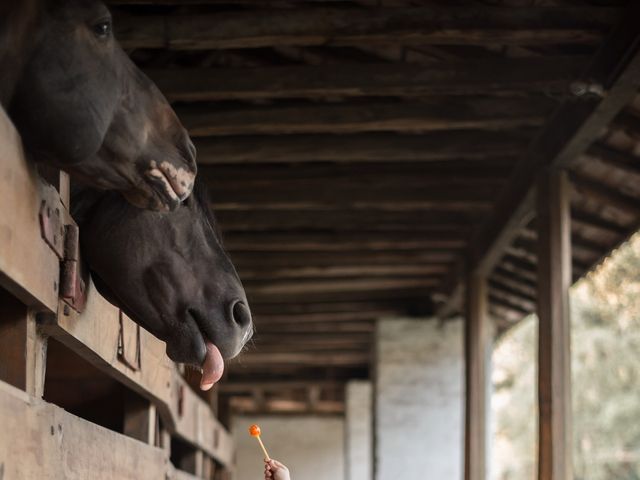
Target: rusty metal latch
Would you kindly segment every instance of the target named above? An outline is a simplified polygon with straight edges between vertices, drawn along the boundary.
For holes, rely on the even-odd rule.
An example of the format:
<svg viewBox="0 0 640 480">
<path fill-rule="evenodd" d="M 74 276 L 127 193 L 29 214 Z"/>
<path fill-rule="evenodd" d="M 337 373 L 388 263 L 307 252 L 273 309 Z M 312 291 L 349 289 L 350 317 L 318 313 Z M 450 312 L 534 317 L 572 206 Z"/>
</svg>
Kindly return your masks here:
<svg viewBox="0 0 640 480">
<path fill-rule="evenodd" d="M 119 330 L 117 350 L 117 356 L 118 360 L 134 371 L 140 370 L 141 366 L 140 339 L 140 326 L 131 322 L 125 322 L 124 315 L 121 309 L 119 312 Z M 131 339 L 132 333 L 135 338 Z M 133 326 L 134 333 L 131 331 Z"/>
<path fill-rule="evenodd" d="M 66 303 L 79 312 L 82 312 L 86 303 L 86 285 L 83 273 L 79 244 L 79 228 L 73 224 L 65 225 L 64 259 L 61 264 L 60 277 L 60 295 Z"/>
<path fill-rule="evenodd" d="M 39 219 L 41 230 L 41 236 L 60 260 L 59 295 L 65 303 L 78 312 L 82 312 L 86 303 L 86 283 L 88 276 L 82 265 L 79 247 L 79 228 L 74 224 L 64 225 L 62 207 L 53 196 L 58 194 L 52 187 L 44 190 L 45 199 L 42 200 L 39 213 Z"/>
</svg>

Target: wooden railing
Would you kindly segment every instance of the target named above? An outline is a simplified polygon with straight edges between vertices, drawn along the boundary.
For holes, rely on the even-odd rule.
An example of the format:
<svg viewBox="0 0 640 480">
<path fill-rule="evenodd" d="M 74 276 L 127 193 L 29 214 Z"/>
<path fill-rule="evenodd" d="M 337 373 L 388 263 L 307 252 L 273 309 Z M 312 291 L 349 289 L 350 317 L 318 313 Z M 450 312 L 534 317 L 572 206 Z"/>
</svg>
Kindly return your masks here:
<svg viewBox="0 0 640 480">
<path fill-rule="evenodd" d="M 3 433 L 0 437 L 0 467 L 9 478 L 225 478 L 233 467 L 234 447 L 230 435 L 216 418 L 209 404 L 191 389 L 175 365 L 166 357 L 164 344 L 139 326 L 101 296 L 89 281 L 86 287 L 86 302 L 80 314 L 71 302 L 60 298 L 61 260 L 66 225 L 75 225 L 69 213 L 68 187 L 63 173 L 56 187 L 45 182 L 25 157 L 19 136 L 4 111 L 0 109 L 0 289 L 4 292 L 0 299 L 0 421 Z M 123 435 L 81 419 L 42 399 L 47 373 L 47 343 L 50 338 L 55 339 L 97 369 L 139 395 L 143 402 L 125 411 Z M 177 470 L 170 462 L 171 437 L 192 448 L 191 474 Z M 49 232 L 46 240 L 43 235 L 43 217 Z"/>
</svg>

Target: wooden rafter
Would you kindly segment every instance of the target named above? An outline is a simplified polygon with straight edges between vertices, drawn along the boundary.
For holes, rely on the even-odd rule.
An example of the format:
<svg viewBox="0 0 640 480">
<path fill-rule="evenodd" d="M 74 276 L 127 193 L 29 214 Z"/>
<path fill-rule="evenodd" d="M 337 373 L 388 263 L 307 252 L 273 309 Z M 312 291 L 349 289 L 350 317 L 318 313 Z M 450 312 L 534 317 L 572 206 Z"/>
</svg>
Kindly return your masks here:
<svg viewBox="0 0 640 480">
<path fill-rule="evenodd" d="M 511 45 L 596 44 L 610 27 L 618 21 L 620 12 L 616 9 L 587 7 L 565 8 L 523 8 L 415 7 L 411 8 L 378 8 L 374 9 L 352 8 L 278 9 L 266 10 L 257 15 L 253 12 L 220 12 L 213 14 L 173 15 L 118 15 L 116 19 L 117 37 L 125 48 L 167 48 L 175 50 L 220 49 L 236 49 L 281 46 L 330 46 L 390 44 L 399 45 L 484 45 L 507 44 Z"/>
<path fill-rule="evenodd" d="M 530 92 L 565 93 L 570 82 L 575 79 L 585 61 L 583 56 L 516 59 L 486 59 L 442 64 L 437 67 L 403 64 L 352 64 L 335 66 L 331 68 L 303 66 L 267 67 L 253 70 L 245 68 L 229 69 L 146 69 L 145 72 L 171 101 L 192 101 L 241 100 L 279 98 L 320 98 L 327 97 L 396 96 L 409 97 L 419 95 L 469 94 L 522 93 Z"/>
<path fill-rule="evenodd" d="M 501 258 L 505 248 L 515 237 L 520 229 L 530 221 L 534 214 L 532 190 L 537 172 L 546 167 L 560 168 L 569 166 L 578 160 L 598 135 L 635 96 L 640 86 L 640 32 L 635 21 L 640 11 L 639 5 L 631 5 L 622 22 L 605 41 L 583 74 L 574 81 L 572 89 L 577 98 L 565 102 L 555 113 L 519 162 L 509 183 L 500 196 L 492 216 L 476 232 L 470 252 L 471 267 L 486 273 L 490 272 Z"/>
</svg>

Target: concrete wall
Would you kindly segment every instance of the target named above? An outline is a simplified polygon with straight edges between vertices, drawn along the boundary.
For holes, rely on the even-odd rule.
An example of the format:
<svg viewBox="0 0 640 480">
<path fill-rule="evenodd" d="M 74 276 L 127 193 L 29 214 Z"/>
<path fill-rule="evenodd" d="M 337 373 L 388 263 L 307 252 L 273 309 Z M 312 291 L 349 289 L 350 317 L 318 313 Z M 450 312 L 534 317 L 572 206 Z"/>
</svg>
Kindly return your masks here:
<svg viewBox="0 0 640 480">
<path fill-rule="evenodd" d="M 232 431 L 237 449 L 237 470 L 234 480 L 260 480 L 264 478 L 264 469 L 263 456 L 257 441 L 248 435 L 248 427 L 256 422 L 261 428 L 263 441 L 271 457 L 280 461 L 289 467 L 292 474 L 292 480 L 344 480 L 345 472 L 344 451 L 344 419 L 336 417 L 286 416 L 267 416 L 260 417 L 238 416 L 232 420 Z"/>
<path fill-rule="evenodd" d="M 347 384 L 345 393 L 346 397 L 345 414 L 346 470 L 346 480 L 373 480 L 373 438 L 372 383 L 368 381 L 352 381 Z"/>
<path fill-rule="evenodd" d="M 410 319 L 387 319 L 378 321 L 376 347 L 376 401 L 376 480 L 457 480 L 462 478 L 463 438 L 463 323 L 459 320 L 439 324 L 436 320 Z"/>
</svg>

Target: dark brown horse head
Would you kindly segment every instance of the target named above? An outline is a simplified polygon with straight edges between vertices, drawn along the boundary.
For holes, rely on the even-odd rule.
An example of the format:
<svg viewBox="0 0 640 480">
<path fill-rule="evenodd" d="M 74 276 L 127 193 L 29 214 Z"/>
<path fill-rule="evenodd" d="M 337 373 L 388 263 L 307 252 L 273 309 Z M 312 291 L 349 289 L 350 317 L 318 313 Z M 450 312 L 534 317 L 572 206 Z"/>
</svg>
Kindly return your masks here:
<svg viewBox="0 0 640 480">
<path fill-rule="evenodd" d="M 196 173 L 195 148 L 171 107 L 157 88 L 130 60 L 113 37 L 110 13 L 102 2 L 95 0 L 42 0 L 24 53 L 25 59 L 10 102 L 10 113 L 29 149 L 37 159 L 52 162 L 87 184 L 100 189 L 120 191 L 134 205 L 151 210 L 173 210 L 190 194 Z"/>
<path fill-rule="evenodd" d="M 205 390 L 222 376 L 224 359 L 236 356 L 253 334 L 253 324 L 245 293 L 236 271 L 223 247 L 204 193 L 197 184 L 193 194 L 173 212 L 159 213 L 133 207 L 115 193 L 103 193 L 96 201 L 83 193 L 74 197 L 75 215 L 80 227 L 82 255 L 89 266 L 94 282 L 102 294 L 144 327 L 167 344 L 166 351 L 171 360 L 203 367 L 201 386 Z"/>
</svg>

